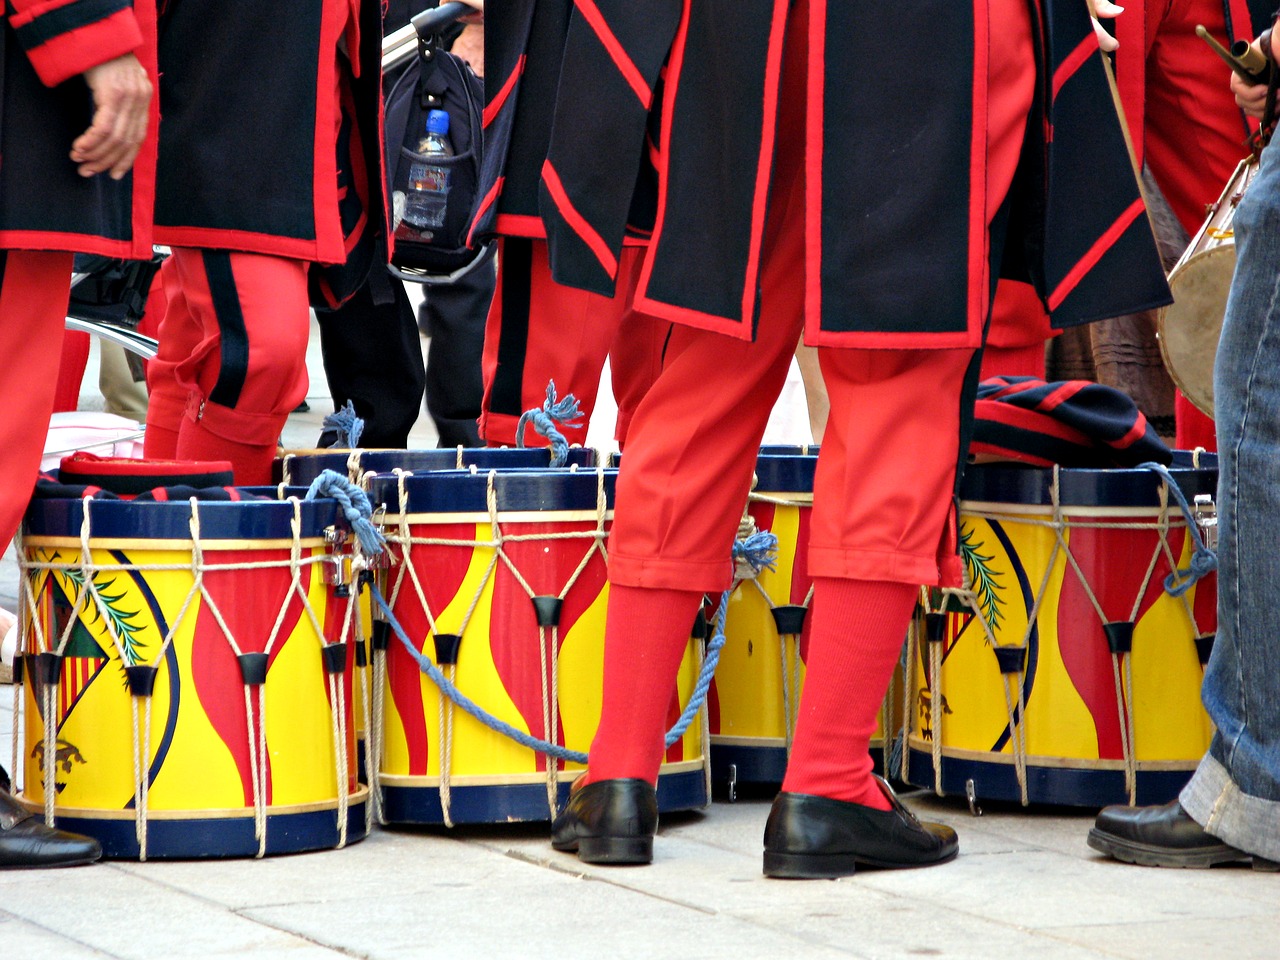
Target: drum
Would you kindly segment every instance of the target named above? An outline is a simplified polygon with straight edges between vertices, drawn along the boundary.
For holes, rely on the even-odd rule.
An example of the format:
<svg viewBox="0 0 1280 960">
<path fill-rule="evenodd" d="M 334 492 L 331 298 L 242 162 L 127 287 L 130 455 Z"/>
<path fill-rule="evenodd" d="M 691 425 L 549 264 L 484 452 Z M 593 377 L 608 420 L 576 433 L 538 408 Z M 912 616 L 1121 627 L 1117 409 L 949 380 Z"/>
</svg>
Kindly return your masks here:
<svg viewBox="0 0 1280 960">
<path fill-rule="evenodd" d="M 377 700 L 370 740 L 370 767 L 387 822 L 449 824 L 551 819 L 567 799 L 570 782 L 583 769 L 580 763 L 552 758 L 529 744 L 529 737 L 585 754 L 599 719 L 607 589 L 605 554 L 616 470 L 455 471 L 372 476 L 368 482 L 371 502 L 384 507 L 391 565 L 384 573 L 386 602 L 413 649 L 383 623 L 375 625 L 374 689 Z M 702 724 L 695 722 L 669 747 L 658 778 L 658 807 L 665 811 L 702 807 L 709 801 Z M 700 666 L 701 645 L 691 640 L 669 710 L 673 722 L 691 697 Z M 468 703 L 465 707 L 443 694 L 428 672 L 436 669 Z"/>
<path fill-rule="evenodd" d="M 58 826 L 98 838 L 107 857 L 148 859 L 258 856 L 342 846 L 365 836 L 367 789 L 356 782 L 352 715 L 351 600 L 334 587 L 332 545 L 342 540 L 339 506 L 332 500 L 254 500 L 235 502 L 35 499 L 28 512 L 20 549 L 24 630 L 21 642 L 23 729 L 14 736 L 22 751 L 20 801 L 53 817 Z"/>
<path fill-rule="evenodd" d="M 274 463 L 275 479 L 287 485 L 308 486 L 327 468 L 346 475 L 355 484 L 369 473 L 389 473 L 399 468 L 417 473 L 437 470 L 546 468 L 550 465 L 551 452 L 548 447 L 512 448 L 463 448 L 459 447 L 415 450 L 392 449 L 302 450 L 287 452 Z M 566 467 L 593 467 L 596 462 L 596 450 L 574 446 L 568 452 Z"/>
<path fill-rule="evenodd" d="M 1164 362 L 1174 383 L 1195 406 L 1209 416 L 1213 416 L 1213 369 L 1235 263 L 1234 218 L 1237 207 L 1258 169 L 1257 160 L 1250 158 L 1241 161 L 1220 197 L 1209 209 L 1207 218 L 1169 275 L 1169 285 L 1175 301 L 1158 313 L 1157 336 Z"/>
<path fill-rule="evenodd" d="M 518 468 L 548 468 L 552 452 L 547 447 L 505 448 L 440 448 L 413 450 L 395 449 L 322 449 L 289 451 L 275 461 L 273 468 L 276 481 L 286 486 L 308 487 L 326 469 L 344 474 L 354 483 L 360 484 L 372 474 L 404 470 L 420 473 L 439 470 Z M 362 782 L 368 779 L 365 765 L 366 735 L 371 707 L 367 697 L 369 681 L 363 639 L 368 637 L 372 622 L 369 594 L 362 591 L 360 598 L 359 642 L 356 649 L 358 655 L 354 688 L 358 767 Z M 596 451 L 575 446 L 569 450 L 566 467 L 589 467 L 595 465 Z"/>
<path fill-rule="evenodd" d="M 785 772 L 804 676 L 805 629 L 812 590 L 806 559 L 818 447 L 765 446 L 757 459 L 756 480 L 747 508 L 755 530 L 772 532 L 779 540 L 774 567 L 740 581 L 732 591 L 725 619 L 725 640 L 708 699 L 712 772 L 715 783 L 726 785 L 729 797 L 734 798 L 738 784 L 781 784 Z M 883 767 L 884 730 L 894 726 L 883 710 L 871 745 L 878 761 Z M 885 702 L 886 710 L 901 703 L 892 688 Z"/>
<path fill-rule="evenodd" d="M 1163 803 L 1176 796 L 1206 751 L 1213 730 L 1198 695 L 1216 624 L 1216 577 L 1203 578 L 1177 597 L 1163 587 L 1172 569 L 1187 569 L 1194 547 L 1183 512 L 1159 475 L 1143 469 L 1058 469 L 992 464 L 968 468 L 963 484 L 959 531 L 968 589 L 932 606 L 911 638 L 908 681 L 914 693 L 904 780 L 940 792 L 997 800 L 1096 807 L 1111 803 Z M 1217 479 L 1216 456 L 1178 453 L 1169 473 L 1208 526 Z"/>
</svg>

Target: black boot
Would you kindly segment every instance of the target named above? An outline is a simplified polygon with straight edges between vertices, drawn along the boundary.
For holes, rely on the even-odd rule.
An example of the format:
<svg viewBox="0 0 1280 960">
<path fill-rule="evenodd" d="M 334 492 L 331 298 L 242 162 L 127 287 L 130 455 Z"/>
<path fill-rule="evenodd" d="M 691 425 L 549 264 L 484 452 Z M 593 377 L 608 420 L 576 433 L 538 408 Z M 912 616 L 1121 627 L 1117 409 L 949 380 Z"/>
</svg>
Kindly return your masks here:
<svg viewBox="0 0 1280 960">
<path fill-rule="evenodd" d="M 0 791 L 0 869 L 69 866 L 93 863 L 101 857 L 102 851 L 98 842 L 91 838 L 47 827 L 41 820 L 18 804 L 7 791 Z"/>
<path fill-rule="evenodd" d="M 1099 813 L 1087 841 L 1090 847 L 1123 862 L 1149 866 L 1203 868 L 1226 863 L 1252 863 L 1253 869 L 1268 872 L 1280 871 L 1280 864 L 1251 854 L 1231 846 L 1211 835 L 1183 809 L 1176 799 L 1164 805 L 1146 807 L 1108 806 Z"/>
<path fill-rule="evenodd" d="M 653 838 L 659 821 L 655 787 L 642 779 L 614 779 L 599 781 L 573 791 L 566 806 L 552 824 L 552 846 L 559 851 L 576 851 L 582 862 L 600 864 L 646 864 L 652 861 Z"/>
<path fill-rule="evenodd" d="M 764 873 L 767 877 L 801 879 L 830 878 L 852 875 L 858 867 L 893 868 L 919 867 L 947 862 L 958 854 L 958 840 L 955 831 L 942 824 L 920 822 L 899 800 L 883 780 L 879 782 L 893 806 L 888 812 L 855 803 L 806 794 L 779 793 L 774 801 L 764 832 Z"/>
</svg>

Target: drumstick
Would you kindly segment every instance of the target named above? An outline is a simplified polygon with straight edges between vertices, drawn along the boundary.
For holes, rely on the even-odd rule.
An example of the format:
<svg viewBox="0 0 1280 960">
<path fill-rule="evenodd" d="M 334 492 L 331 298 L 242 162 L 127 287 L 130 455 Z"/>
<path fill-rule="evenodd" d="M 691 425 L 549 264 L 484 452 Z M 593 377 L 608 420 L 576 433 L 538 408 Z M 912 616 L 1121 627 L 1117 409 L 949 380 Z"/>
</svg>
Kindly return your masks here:
<svg viewBox="0 0 1280 960">
<path fill-rule="evenodd" d="M 1216 40 L 1203 25 L 1197 25 L 1195 31 L 1234 72 L 1247 82 L 1253 85 L 1267 84 L 1270 79 L 1271 65 L 1263 54 L 1254 48 L 1246 41 L 1241 40 L 1233 43 L 1230 52 Z"/>
</svg>

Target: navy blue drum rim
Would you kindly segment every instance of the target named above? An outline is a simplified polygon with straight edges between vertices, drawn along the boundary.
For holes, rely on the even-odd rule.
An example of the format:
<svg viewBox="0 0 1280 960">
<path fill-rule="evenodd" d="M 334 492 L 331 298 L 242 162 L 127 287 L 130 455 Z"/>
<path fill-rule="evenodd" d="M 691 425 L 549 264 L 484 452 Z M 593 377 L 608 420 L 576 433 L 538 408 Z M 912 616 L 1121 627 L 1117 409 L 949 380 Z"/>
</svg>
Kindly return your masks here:
<svg viewBox="0 0 1280 960">
<path fill-rule="evenodd" d="M 762 453 L 757 459 L 755 472 L 757 480 L 755 490 L 761 493 L 803 493 L 812 494 L 817 460 L 817 455 L 802 455 L 798 446 L 793 453 Z M 787 448 L 771 447 L 763 449 L 780 450 Z"/>
<path fill-rule="evenodd" d="M 515 822 L 549 822 L 550 818 L 546 783 L 479 785 L 452 785 L 450 789 L 450 820 L 455 824 L 499 824 Z M 388 824 L 443 825 L 444 817 L 438 787 L 383 784 L 383 812 Z M 703 768 L 659 774 L 657 786 L 658 807 L 661 814 L 705 808 L 709 802 Z M 562 810 L 569 798 L 571 783 L 562 781 L 557 787 L 557 808 Z"/>
<path fill-rule="evenodd" d="M 158 540 L 190 540 L 191 505 L 186 501 L 91 500 L 90 507 L 90 539 Z M 238 501 L 198 501 L 200 541 L 233 540 L 290 540 L 293 536 L 294 504 L 287 500 L 271 499 L 249 499 Z M 24 535 L 28 537 L 80 537 L 85 501 L 78 499 L 36 499 L 31 502 L 24 519 Z M 305 540 L 323 537 L 326 528 L 345 522 L 335 499 L 320 498 L 299 503 L 300 537 Z M 276 494 L 275 488 L 241 488 L 244 493 Z M 306 490 L 290 488 L 285 494 L 301 499 Z"/>
<path fill-rule="evenodd" d="M 147 826 L 147 860 L 174 859 L 232 859 L 257 857 L 258 845 L 252 817 L 226 817 L 211 816 L 186 819 L 149 819 Z M 331 809 L 273 813 L 268 810 L 265 854 L 269 856 L 337 849 L 339 837 L 337 808 Z M 101 843 L 106 859 L 137 860 L 141 856 L 134 819 L 98 818 L 90 816 L 57 815 L 56 827 L 93 837 Z M 347 847 L 366 838 L 366 798 L 353 799 L 347 807 Z"/>
<path fill-rule="evenodd" d="M 1154 471 L 1137 468 L 1060 468 L 1059 473 L 1060 503 L 1065 507 L 1126 507 L 1159 508 L 1161 479 Z M 961 489 L 961 501 L 1051 506 L 1054 469 L 1014 463 L 985 463 L 966 466 Z M 1189 503 L 1198 494 L 1216 494 L 1218 474 L 1216 454 L 1200 454 L 1200 468 L 1193 467 L 1191 453 L 1177 450 L 1168 471 Z M 1170 506 L 1177 511 L 1176 501 L 1170 497 Z"/>
<path fill-rule="evenodd" d="M 1031 805 L 1097 808 L 1111 804 L 1127 804 L 1129 800 L 1124 771 L 1117 769 L 1038 766 L 1029 763 L 1026 770 L 1028 801 Z M 997 802 L 1021 803 L 1021 791 L 1015 767 L 1009 763 L 955 758 L 943 755 L 941 784 L 944 795 L 965 797 L 967 784 L 972 780 L 976 799 Z M 1164 804 L 1177 797 L 1194 772 L 1195 762 L 1191 760 L 1184 770 L 1137 770 L 1136 775 L 1136 805 Z M 933 759 L 930 751 L 911 746 L 908 752 L 907 782 L 913 786 L 932 791 L 935 786 Z"/>
<path fill-rule="evenodd" d="M 599 477 L 596 468 L 575 470 L 559 469 L 493 470 L 497 512 L 596 512 L 598 505 Z M 405 512 L 409 514 L 488 513 L 487 493 L 490 471 L 450 470 L 416 474 L 403 478 L 406 497 Z M 380 474 L 369 479 L 368 494 L 375 507 L 384 506 L 390 515 L 400 515 L 399 476 Z M 613 509 L 617 470 L 604 469 L 604 492 L 606 509 Z"/>
<path fill-rule="evenodd" d="M 358 450 L 359 467 L 362 473 L 389 473 L 397 469 L 419 472 L 454 470 L 460 469 L 458 448 L 430 448 L 416 450 L 394 449 Z M 525 469 L 550 468 L 550 450 L 545 447 L 513 448 L 483 448 L 463 448 L 461 452 L 462 470 L 474 465 L 480 470 L 497 469 Z M 327 468 L 346 476 L 349 469 L 351 450 L 313 452 L 288 455 L 289 482 L 306 486 Z M 593 448 L 573 447 L 568 452 L 566 467 L 595 468 L 596 452 Z M 278 473 L 283 476 L 285 457 L 277 460 Z"/>
</svg>

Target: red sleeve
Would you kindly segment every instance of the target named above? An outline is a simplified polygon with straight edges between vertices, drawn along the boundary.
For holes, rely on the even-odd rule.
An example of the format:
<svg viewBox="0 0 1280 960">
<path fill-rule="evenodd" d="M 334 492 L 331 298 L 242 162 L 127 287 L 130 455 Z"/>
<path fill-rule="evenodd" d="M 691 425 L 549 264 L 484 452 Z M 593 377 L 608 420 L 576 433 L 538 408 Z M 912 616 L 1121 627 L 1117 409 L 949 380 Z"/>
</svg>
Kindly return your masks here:
<svg viewBox="0 0 1280 960">
<path fill-rule="evenodd" d="M 11 26 L 40 78 L 47 86 L 54 86 L 94 66 L 135 50 L 142 45 L 142 35 L 133 11 L 132 0 L 8 0 Z"/>
</svg>

